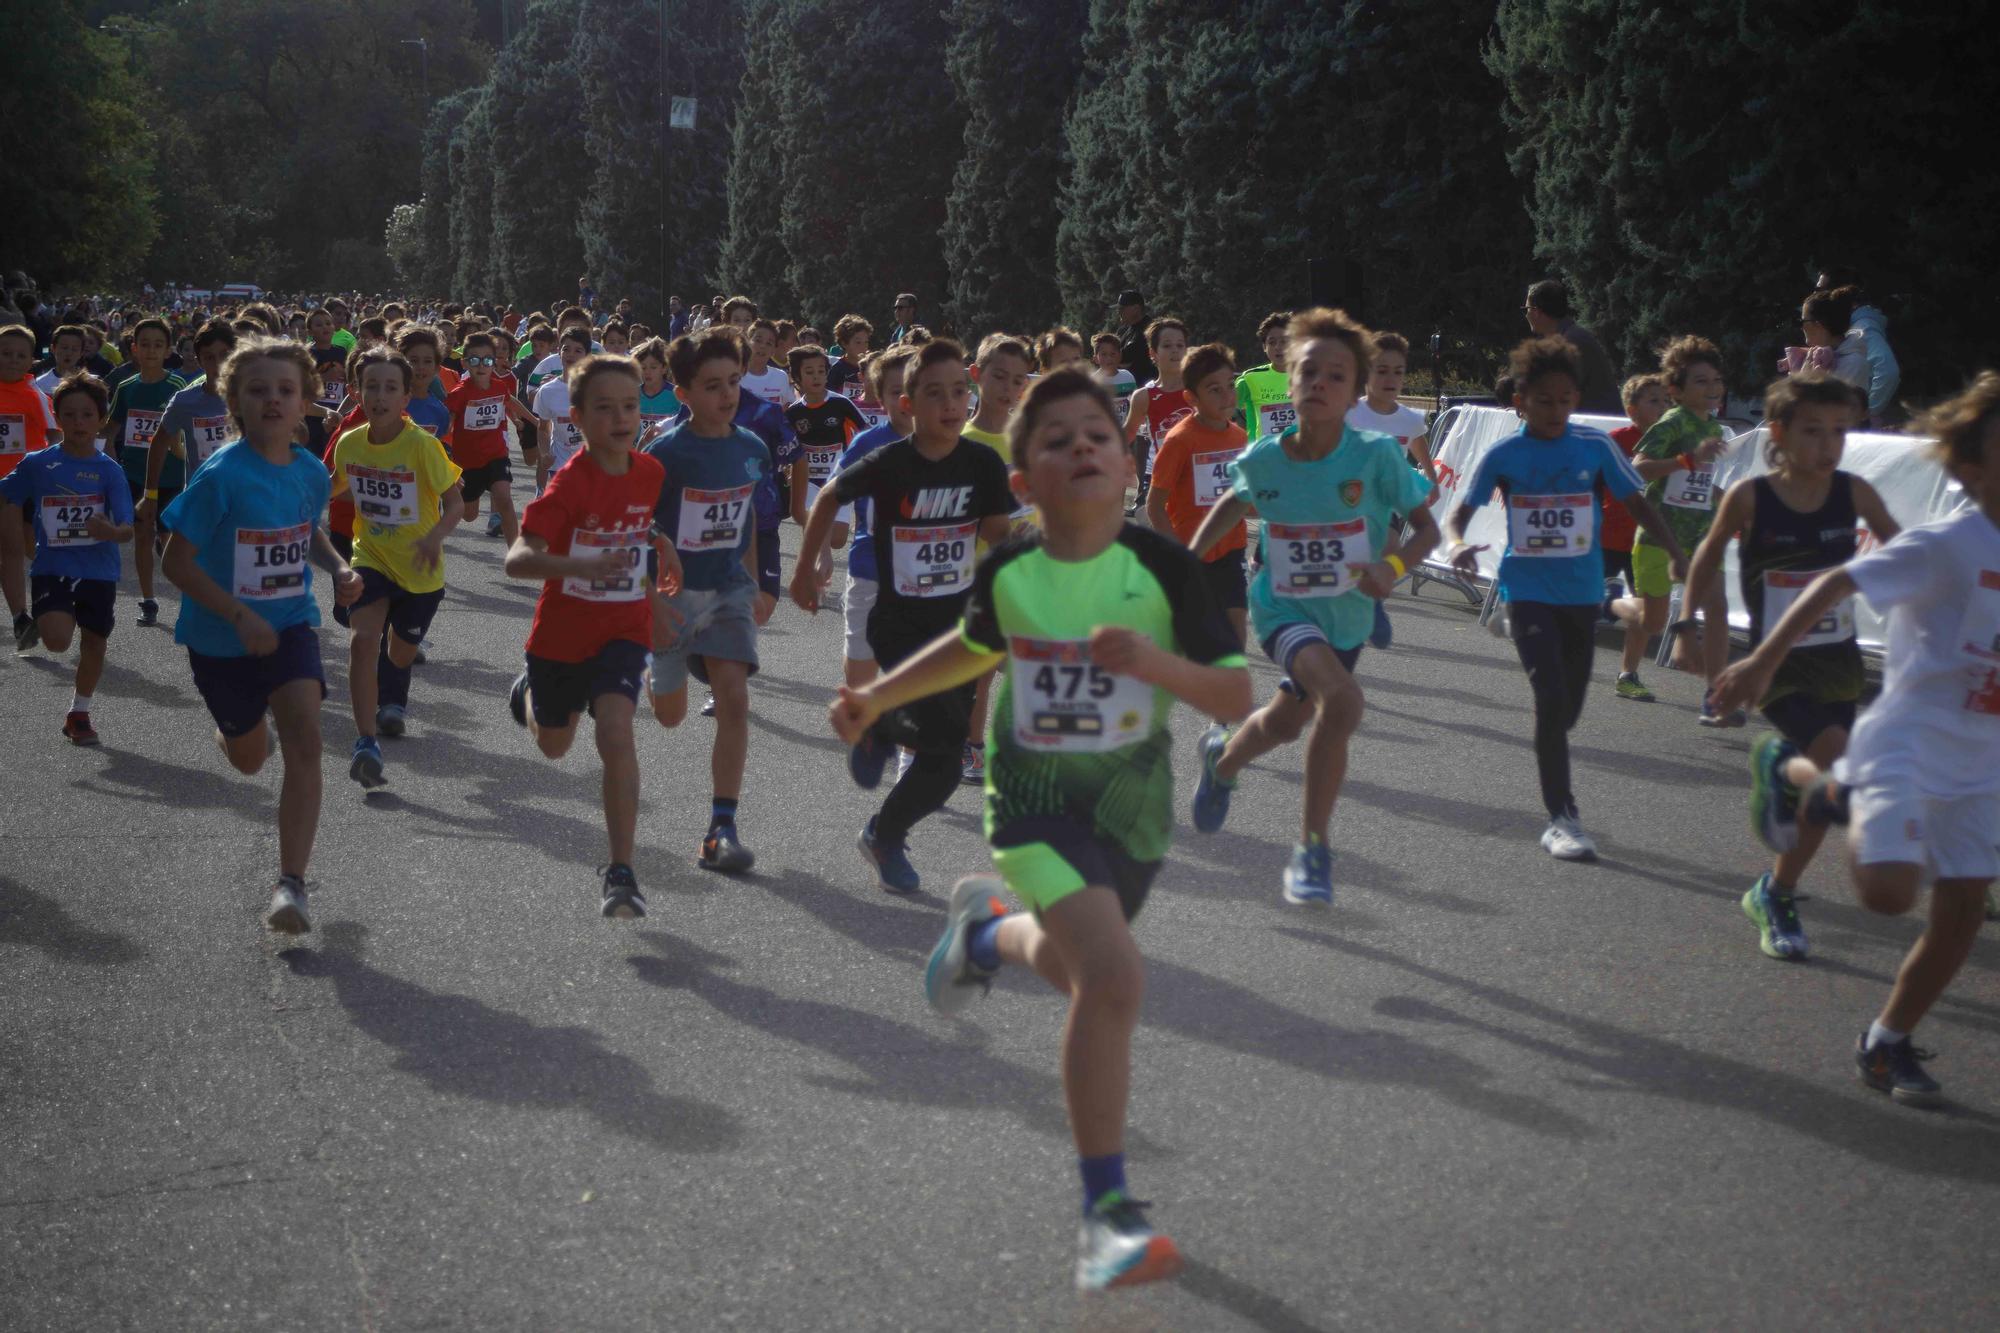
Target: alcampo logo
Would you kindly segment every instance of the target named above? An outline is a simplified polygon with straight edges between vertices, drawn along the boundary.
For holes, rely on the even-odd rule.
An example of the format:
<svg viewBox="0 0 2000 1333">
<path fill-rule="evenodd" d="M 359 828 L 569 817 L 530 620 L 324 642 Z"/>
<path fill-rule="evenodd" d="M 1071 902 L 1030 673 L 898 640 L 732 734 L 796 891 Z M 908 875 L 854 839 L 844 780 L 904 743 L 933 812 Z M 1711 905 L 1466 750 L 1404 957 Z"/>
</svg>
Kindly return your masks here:
<svg viewBox="0 0 2000 1333">
<path fill-rule="evenodd" d="M 968 511 L 972 486 L 951 488 L 926 488 L 904 497 L 900 505 L 901 517 L 911 520 L 925 520 L 961 517 Z"/>
</svg>

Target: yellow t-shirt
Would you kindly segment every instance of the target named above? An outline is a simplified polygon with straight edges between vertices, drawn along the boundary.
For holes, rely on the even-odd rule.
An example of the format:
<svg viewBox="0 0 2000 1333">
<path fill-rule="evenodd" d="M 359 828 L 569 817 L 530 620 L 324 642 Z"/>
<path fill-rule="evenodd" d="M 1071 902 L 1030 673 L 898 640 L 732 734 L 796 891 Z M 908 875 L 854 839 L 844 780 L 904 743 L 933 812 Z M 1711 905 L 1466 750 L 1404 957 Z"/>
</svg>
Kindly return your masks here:
<svg viewBox="0 0 2000 1333">
<path fill-rule="evenodd" d="M 1005 434 L 989 431 L 968 425 L 962 429 L 962 436 L 992 448 L 1004 463 L 1012 464 Z M 1033 505 L 1019 502 L 1010 516 L 1013 534 L 1018 535 L 1038 527 L 1037 513 Z M 979 548 L 982 555 L 985 548 L 982 543 Z"/>
<path fill-rule="evenodd" d="M 370 444 L 365 424 L 344 433 L 335 444 L 333 489 L 350 491 L 356 504 L 354 567 L 375 569 L 409 592 L 425 593 L 444 587 L 442 561 L 436 569 L 422 569 L 415 560 L 414 545 L 438 523 L 443 493 L 457 483 L 462 472 L 435 438 L 405 418 L 402 431 L 386 444 Z"/>
</svg>

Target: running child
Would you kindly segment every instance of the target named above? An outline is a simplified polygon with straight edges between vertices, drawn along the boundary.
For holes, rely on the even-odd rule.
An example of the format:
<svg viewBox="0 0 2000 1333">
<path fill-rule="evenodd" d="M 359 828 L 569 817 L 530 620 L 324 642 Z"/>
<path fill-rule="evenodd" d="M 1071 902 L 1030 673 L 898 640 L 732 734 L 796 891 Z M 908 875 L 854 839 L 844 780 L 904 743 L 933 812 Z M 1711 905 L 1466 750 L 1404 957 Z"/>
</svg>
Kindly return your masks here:
<svg viewBox="0 0 2000 1333">
<path fill-rule="evenodd" d="M 461 467 L 446 454 L 442 445 L 405 416 L 413 379 L 408 360 L 385 348 L 356 355 L 356 369 L 367 425 L 343 433 L 334 445 L 332 487 L 352 494 L 355 514 L 352 564 L 363 580 L 363 592 L 349 608 L 350 648 L 349 689 L 357 736 L 350 759 L 350 778 L 369 790 L 386 782 L 378 732 L 394 737 L 404 734 L 411 673 L 419 647 L 444 595 L 443 541 L 463 518 Z M 463 423 L 468 410 L 462 400 L 454 406 L 454 420 Z M 387 668 L 378 678 L 378 655 L 386 653 Z"/>
<path fill-rule="evenodd" d="M 682 405 L 669 378 L 668 343 L 664 338 L 652 337 L 637 346 L 632 354 L 642 373 L 641 398 L 642 442 L 666 429 L 680 414 Z"/>
<path fill-rule="evenodd" d="M 1129 446 L 1138 448 L 1139 477 L 1136 505 L 1143 506 L 1150 484 L 1152 453 L 1169 429 L 1192 410 L 1184 389 L 1182 365 L 1190 344 L 1186 325 L 1177 318 L 1167 317 L 1152 320 L 1144 333 L 1158 375 L 1133 393 L 1123 430 Z"/>
<path fill-rule="evenodd" d="M 190 474 L 238 434 L 225 403 L 218 392 L 222 369 L 239 340 L 235 331 L 226 321 L 210 320 L 194 337 L 195 363 L 200 373 L 172 398 L 162 418 L 148 459 L 147 490 L 157 489 L 167 456 L 179 456 Z"/>
<path fill-rule="evenodd" d="M 0 544 L 17 553 L 25 551 L 27 522 L 39 529 L 31 573 L 32 610 L 41 641 L 52 653 L 66 652 L 73 638 L 81 638 L 72 696 L 60 731 L 75 746 L 95 746 L 100 739 L 92 723 L 92 700 L 103 671 L 120 573 L 119 543 L 133 540 L 132 505 L 120 468 L 95 447 L 108 415 L 110 396 L 99 379 L 78 372 L 57 386 L 53 401 L 62 442 L 29 455 L 0 481 Z"/>
<path fill-rule="evenodd" d="M 844 622 L 843 682 L 851 687 L 866 684 L 879 674 L 874 652 L 867 639 L 867 625 L 878 595 L 879 566 L 876 560 L 871 515 L 865 496 L 838 511 L 833 540 L 837 546 L 844 538 L 843 528 L 852 533 L 847 560 L 847 580 L 841 602 Z M 884 422 L 856 436 L 839 460 L 836 471 L 844 471 L 884 445 L 912 436 L 915 422 L 906 409 L 903 394 L 906 365 L 914 350 L 901 345 L 870 356 L 866 374 L 873 398 L 889 407 Z"/>
<path fill-rule="evenodd" d="M 478 518 L 480 498 L 490 493 L 502 536 L 510 548 L 519 534 L 519 524 L 512 498 L 506 431 L 509 421 L 531 427 L 537 420 L 515 400 L 511 376 L 506 376 L 496 340 L 487 332 L 474 332 L 464 341 L 464 377 L 446 395 L 449 424 L 446 436 L 451 460 L 462 473 L 463 518 L 468 521 Z M 445 530 L 457 525 L 454 519 Z M 371 413 L 371 430 L 376 427 Z"/>
<path fill-rule="evenodd" d="M 1278 433 L 1296 422 L 1290 401 L 1289 380 L 1285 362 L 1287 329 L 1291 316 L 1290 311 L 1275 311 L 1266 315 L 1257 326 L 1257 337 L 1268 363 L 1242 372 L 1237 382 L 1237 411 L 1245 429 L 1259 437 Z"/>
<path fill-rule="evenodd" d="M 1543 802 L 1550 821 L 1540 838 L 1543 849 L 1560 861 L 1595 860 L 1595 843 L 1582 828 L 1571 781 L 1568 734 L 1579 720 L 1589 684 L 1605 572 L 1598 544 L 1602 520 L 1601 490 L 1626 503 L 1643 531 L 1653 535 L 1676 578 L 1686 577 L 1686 557 L 1670 525 L 1641 493 L 1644 483 L 1630 461 L 1604 432 L 1570 422 L 1581 401 L 1582 372 L 1579 354 L 1569 341 L 1553 336 L 1527 340 L 1516 347 L 1509 362 L 1523 430 L 1488 452 L 1448 522 L 1453 567 L 1469 579 L 1477 576 L 1477 554 L 1486 547 L 1468 545 L 1462 537 L 1474 514 L 1498 489 L 1506 507 L 1508 537 L 1498 574 L 1499 596 L 1506 605 L 1516 650 L 1535 699 L 1534 747 Z"/>
<path fill-rule="evenodd" d="M 1142 998 L 1144 965 L 1130 928 L 1168 849 L 1173 823 L 1169 714 L 1176 699 L 1209 716 L 1241 719 L 1252 701 L 1241 646 L 1212 602 L 1197 563 L 1168 538 L 1124 521 L 1123 500 L 1135 467 L 1108 394 L 1081 370 L 1063 370 L 1035 384 L 1010 430 L 1013 487 L 1039 507 L 1043 528 L 1003 544 L 980 568 L 961 622 L 869 687 L 844 690 L 829 712 L 841 739 L 859 744 L 883 715 L 1000 669 L 999 705 L 991 736 L 983 821 L 997 875 L 971 875 L 954 886 L 945 930 L 924 971 L 926 997 L 944 1013 L 958 1012 L 1006 965 L 1031 969 L 1070 1000 L 1060 1065 L 1083 1190 L 1075 1285 L 1094 1291 L 1169 1278 L 1181 1269 L 1173 1241 L 1153 1229 L 1126 1187 L 1123 1156 L 1133 1034 Z M 998 899 L 1003 883 L 1028 909 L 1010 912 Z"/>
<path fill-rule="evenodd" d="M 132 328 L 132 363 L 136 371 L 113 389 L 107 426 L 111 447 L 126 474 L 134 508 L 134 565 L 140 592 L 138 626 L 158 624 L 154 571 L 157 514 L 181 491 L 187 473 L 179 457 L 167 458 L 160 467 L 157 487 L 148 482 L 151 446 L 167 407 L 186 382 L 163 367 L 172 343 L 171 329 L 163 319 L 150 317 L 139 320 Z"/>
<path fill-rule="evenodd" d="M 412 368 L 413 376 L 408 414 L 415 423 L 441 441 L 450 434 L 453 420 L 452 410 L 445 401 L 446 391 L 439 377 L 443 347 L 437 333 L 429 328 L 412 324 L 400 329 L 391 345 L 406 358 Z"/>
<path fill-rule="evenodd" d="M 828 391 L 848 397 L 867 421 L 870 429 L 882 422 L 886 412 L 881 402 L 871 396 L 864 361 L 871 353 L 873 324 L 857 314 L 841 316 L 834 326 L 834 337 L 839 353 L 829 366 Z"/>
<path fill-rule="evenodd" d="M 591 355 L 591 340 L 587 330 L 569 329 L 562 334 L 559 342 L 561 373 L 545 381 L 534 394 L 534 414 L 538 421 L 539 443 L 536 458 L 536 490 L 538 494 L 546 489 L 550 475 L 559 470 L 583 448 L 583 437 L 571 410 L 572 403 L 567 375 L 572 368 Z"/>
<path fill-rule="evenodd" d="M 1076 331 L 1065 326 L 1058 326 L 1039 335 L 1035 341 L 1034 348 L 1037 375 L 1045 376 L 1059 370 L 1082 365 L 1086 359 L 1082 338 Z"/>
<path fill-rule="evenodd" d="M 1374 623 L 1373 604 L 1436 545 L 1439 531 L 1425 504 L 1432 488 L 1396 441 L 1347 426 L 1346 415 L 1366 384 L 1371 348 L 1368 331 L 1341 311 L 1317 307 L 1294 315 L 1288 327 L 1289 373 L 1297 429 L 1261 437 L 1228 465 L 1231 490 L 1210 508 L 1188 544 L 1202 558 L 1254 511 L 1260 516 L 1258 566 L 1248 591 L 1251 622 L 1265 653 L 1286 673 L 1275 694 L 1231 736 L 1212 730 L 1197 743 L 1202 769 L 1194 797 L 1193 820 L 1198 832 L 1214 832 L 1224 824 L 1233 788 L 1247 763 L 1310 730 L 1305 759 L 1301 835 L 1282 878 L 1284 900 L 1299 906 L 1326 907 L 1332 903 L 1330 823 L 1346 769 L 1349 743 L 1362 718 L 1364 700 L 1352 672 Z M 1390 546 L 1389 523 L 1398 513 L 1409 527 L 1399 546 Z"/>
<path fill-rule="evenodd" d="M 1610 500 L 1604 504 L 1600 540 L 1605 562 L 1607 609 L 1611 620 L 1624 624 L 1620 669 L 1614 689 L 1618 698 L 1640 702 L 1653 702 L 1656 696 L 1641 681 L 1637 671 L 1649 640 L 1642 616 L 1622 620 L 1611 610 L 1618 597 L 1612 580 L 1621 578 L 1625 588 L 1636 597 L 1632 552 L 1637 530 L 1636 520 L 1621 502 Z M 1656 372 L 1628 377 L 1621 389 L 1621 399 L 1629 423 L 1609 432 L 1611 439 L 1631 458 L 1644 435 L 1666 412 L 1669 402 L 1666 378 Z"/>
<path fill-rule="evenodd" d="M 160 517 L 169 534 L 162 569 L 182 593 L 174 640 L 187 648 L 194 682 L 216 725 L 217 739 L 230 765 L 246 775 L 260 771 L 272 749 L 266 713 L 274 717 L 284 767 L 278 809 L 280 874 L 264 919 L 270 930 L 292 935 L 310 930 L 305 877 L 317 829 L 322 794 L 320 708 L 326 693 L 317 629 L 319 617 L 309 565 L 331 575 L 337 603 L 349 606 L 362 592 L 362 580 L 334 550 L 320 522 L 331 486 L 323 464 L 293 442 L 318 387 L 310 353 L 299 344 L 252 336 L 238 344 L 223 368 L 220 389 L 241 437 L 212 455 Z"/>
<path fill-rule="evenodd" d="M 510 711 L 545 756 L 558 760 L 572 747 L 580 717 L 589 711 L 603 768 L 602 795 L 611 859 L 603 873 L 601 916 L 625 920 L 645 916 L 645 901 L 632 870 L 640 773 L 632 727 L 654 637 L 644 556 L 664 474 L 659 462 L 633 451 L 639 428 L 639 369 L 629 358 L 592 355 L 575 364 L 570 373 L 571 416 L 584 437 L 584 449 L 552 478 L 523 514 L 521 535 L 508 551 L 504 569 L 509 577 L 543 582 L 525 647 L 526 670 L 515 679 L 509 695 Z"/>
<path fill-rule="evenodd" d="M 773 361 L 776 351 L 777 329 L 774 321 L 760 317 L 753 320 L 746 331 L 749 353 L 742 388 L 781 411 L 787 408 L 796 396 L 796 390 L 784 366 Z"/>
<path fill-rule="evenodd" d="M 798 441 L 801 456 L 793 464 L 790 482 L 793 520 L 803 528 L 810 506 L 836 469 L 840 456 L 858 433 L 868 428 L 868 423 L 851 400 L 828 389 L 830 362 L 823 348 L 808 344 L 795 347 L 789 356 L 789 373 L 801 396 L 783 410 L 787 421 Z"/>
<path fill-rule="evenodd" d="M 664 471 L 653 523 L 677 554 L 679 588 L 656 603 L 649 690 L 654 717 L 666 728 L 678 727 L 688 713 L 687 683 L 690 673 L 710 689 L 717 726 L 711 749 L 711 819 L 697 858 L 703 868 L 734 874 L 750 870 L 755 858 L 739 837 L 737 818 L 748 748 L 749 678 L 758 671 L 757 637 L 776 601 L 758 586 L 754 494 L 772 470 L 769 448 L 753 433 L 734 424 L 744 363 L 741 340 L 729 329 L 714 329 L 676 339 L 670 350 L 674 379 L 689 410 L 689 419 L 648 445 L 645 451 Z"/>
<path fill-rule="evenodd" d="M 1803 755 L 1780 750 L 1753 769 L 1753 820 L 1772 851 L 1787 851 L 1806 825 L 1846 824 L 1857 897 L 1871 911 L 1899 916 L 1913 907 L 1927 875 L 1933 881 L 1928 926 L 1900 967 L 1885 1006 L 1856 1043 L 1857 1073 L 1865 1084 L 1903 1102 L 1925 1106 L 1940 1100 L 1941 1086 L 1922 1067 L 1930 1055 L 1914 1046 L 1913 1033 L 1969 956 L 1981 924 L 1985 893 L 2000 870 L 1994 830 L 2000 829 L 2000 374 L 1987 370 L 1962 394 L 1938 406 L 1917 427 L 1937 440 L 1943 464 L 1971 502 L 1949 518 L 1905 530 L 1894 540 L 1821 575 L 1799 594 L 1751 654 L 1720 674 L 1715 707 L 1740 707 L 1768 696 L 1790 653 L 1859 592 L 1888 623 L 1882 693 L 1855 724 L 1845 755 L 1830 775 Z"/>
<path fill-rule="evenodd" d="M 1005 539 L 1014 502 L 1006 465 L 995 451 L 964 437 L 970 388 L 962 345 L 938 337 L 918 348 L 906 361 L 901 406 L 913 417 L 912 437 L 882 446 L 833 478 L 813 503 L 791 584 L 791 597 L 802 609 L 816 614 L 825 577 L 819 565 L 841 505 L 867 500 L 880 583 L 866 634 L 880 668 L 892 669 L 953 627 L 970 596 L 976 545 Z M 906 746 L 916 756 L 861 832 L 857 845 L 882 889 L 898 893 L 917 893 L 921 880 L 907 857 L 907 835 L 920 820 L 944 806 L 957 783 L 975 688 L 969 675 L 961 685 L 890 711 L 850 742 L 849 773 L 864 790 L 876 788 L 896 745 Z"/>
<path fill-rule="evenodd" d="M 0 328 L 0 479 L 11 473 L 26 457 L 47 447 L 49 434 L 57 428 L 48 398 L 31 381 L 36 349 L 36 336 L 26 326 L 17 324 Z M 24 548 L 0 543 L 0 583 L 12 620 L 17 655 L 28 655 L 39 640 L 39 631 L 30 606 Z"/>
<path fill-rule="evenodd" d="M 52 395 L 55 388 L 71 375 L 83 368 L 84 330 L 80 326 L 66 324 L 58 327 L 51 333 L 49 341 L 52 363 L 48 369 L 34 378 L 34 386 L 46 395 Z"/>
<path fill-rule="evenodd" d="M 1034 370 L 1035 358 L 1026 340 L 1007 334 L 994 332 L 982 340 L 971 375 L 979 393 L 975 414 L 963 431 L 966 437 L 990 448 L 1005 464 L 1009 423 Z M 978 680 L 961 765 L 961 781 L 967 785 L 980 785 L 984 779 L 985 742 L 991 676 Z M 1018 498 L 1010 518 L 1013 531 L 1024 532 L 1034 527 L 1034 510 L 1030 502 Z M 982 559 L 986 549 L 982 545 L 978 553 Z"/>
<path fill-rule="evenodd" d="M 1092 339 L 1092 379 L 1106 389 L 1113 399 L 1115 409 L 1121 422 L 1128 418 L 1131 395 L 1137 390 L 1137 383 L 1131 372 L 1122 366 L 1122 345 L 1117 334 L 1103 331 Z"/>
<path fill-rule="evenodd" d="M 1412 463 L 1436 484 L 1436 475 L 1428 447 L 1426 426 L 1421 412 L 1400 402 L 1407 375 L 1408 341 L 1396 332 L 1380 331 L 1373 335 L 1374 358 L 1365 396 L 1350 409 L 1347 422 L 1358 429 L 1388 435 L 1404 447 Z M 1393 631 L 1385 602 L 1377 602 L 1370 646 L 1384 651 L 1392 645 Z"/>
</svg>

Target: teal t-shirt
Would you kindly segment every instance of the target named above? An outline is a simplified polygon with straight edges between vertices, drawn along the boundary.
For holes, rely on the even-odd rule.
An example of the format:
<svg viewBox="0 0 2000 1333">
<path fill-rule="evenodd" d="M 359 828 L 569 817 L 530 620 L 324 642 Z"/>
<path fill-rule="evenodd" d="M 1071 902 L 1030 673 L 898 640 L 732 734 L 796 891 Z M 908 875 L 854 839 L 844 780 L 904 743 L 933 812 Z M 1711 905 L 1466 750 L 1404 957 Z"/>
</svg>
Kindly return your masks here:
<svg viewBox="0 0 2000 1333">
<path fill-rule="evenodd" d="M 160 380 L 148 385 L 137 374 L 121 381 L 112 395 L 107 432 L 127 478 L 143 487 L 152 440 L 160 428 L 171 400 L 185 385 L 185 381 L 170 371 Z M 162 468 L 158 484 L 162 490 L 176 490 L 184 484 L 185 471 L 179 458 L 169 455 Z"/>
<path fill-rule="evenodd" d="M 1375 601 L 1355 585 L 1355 569 L 1382 557 L 1391 519 L 1423 505 L 1433 484 L 1411 465 L 1405 448 L 1392 437 L 1348 427 L 1327 457 L 1308 463 L 1288 456 L 1284 443 L 1296 437 L 1296 429 L 1261 437 L 1228 465 L 1233 495 L 1259 513 L 1259 568 L 1248 589 L 1249 611 L 1260 641 L 1288 623 L 1305 622 L 1317 626 L 1335 649 L 1353 649 L 1366 640 L 1374 625 Z"/>
</svg>

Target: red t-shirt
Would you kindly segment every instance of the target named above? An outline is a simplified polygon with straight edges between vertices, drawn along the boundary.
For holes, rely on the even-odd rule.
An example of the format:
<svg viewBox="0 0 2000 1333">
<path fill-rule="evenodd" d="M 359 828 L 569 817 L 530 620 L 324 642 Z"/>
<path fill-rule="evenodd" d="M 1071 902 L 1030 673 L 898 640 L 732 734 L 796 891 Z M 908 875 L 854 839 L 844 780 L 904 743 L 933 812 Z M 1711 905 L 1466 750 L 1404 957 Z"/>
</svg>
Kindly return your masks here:
<svg viewBox="0 0 2000 1333">
<path fill-rule="evenodd" d="M 1169 429 L 1153 461 L 1152 487 L 1162 494 L 1175 539 L 1185 544 L 1190 540 L 1215 503 L 1231 494 L 1231 484 L 1223 468 L 1243 450 L 1248 441 L 1244 429 L 1232 422 L 1216 431 L 1203 424 L 1198 415 L 1189 413 Z M 1245 525 L 1240 521 L 1211 548 L 1205 559 L 1213 561 L 1246 547 Z"/>
<path fill-rule="evenodd" d="M 328 529 L 331 534 L 352 538 L 356 513 L 351 490 L 344 488 L 331 493 L 328 512 Z M 336 428 L 330 431 L 323 459 L 330 476 L 335 475 L 334 451 L 340 437 L 350 430 L 367 424 L 366 413 L 357 405 L 342 418 Z"/>
<path fill-rule="evenodd" d="M 1637 529 L 1636 521 L 1624 503 L 1613 498 L 1606 492 L 1601 497 L 1603 504 L 1603 517 L 1600 534 L 1600 547 L 1616 552 L 1628 552 L 1632 549 Z M 1629 458 L 1633 455 L 1643 432 L 1637 425 L 1628 425 L 1608 432 Z"/>
<path fill-rule="evenodd" d="M 629 586 L 603 586 L 572 578 L 545 580 L 525 647 L 532 656 L 570 663 L 589 661 L 611 640 L 629 640 L 652 649 L 651 605 L 645 594 L 647 536 L 664 481 L 664 466 L 646 454 L 633 452 L 629 469 L 622 475 L 607 474 L 586 448 L 551 476 L 543 492 L 527 506 L 521 521 L 521 533 L 542 538 L 553 555 L 581 554 L 574 547 L 631 549 L 634 559 Z"/>
<path fill-rule="evenodd" d="M 470 470 L 505 458 L 507 454 L 507 400 L 510 395 L 509 383 L 496 374 L 487 389 L 478 391 L 469 375 L 462 379 L 447 395 L 445 401 L 451 415 L 448 438 L 452 459 L 462 469 Z"/>
<path fill-rule="evenodd" d="M 16 381 L 0 383 L 0 477 L 12 472 L 28 454 L 48 447 L 52 417 L 49 401 L 28 377 Z"/>
</svg>

